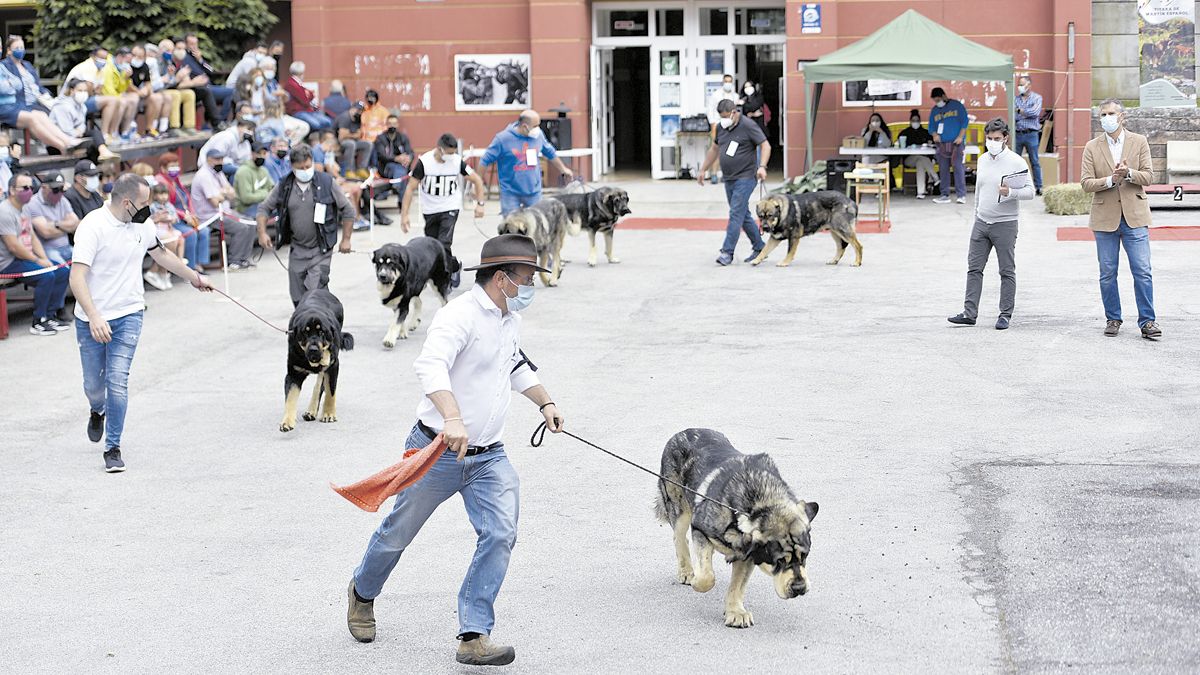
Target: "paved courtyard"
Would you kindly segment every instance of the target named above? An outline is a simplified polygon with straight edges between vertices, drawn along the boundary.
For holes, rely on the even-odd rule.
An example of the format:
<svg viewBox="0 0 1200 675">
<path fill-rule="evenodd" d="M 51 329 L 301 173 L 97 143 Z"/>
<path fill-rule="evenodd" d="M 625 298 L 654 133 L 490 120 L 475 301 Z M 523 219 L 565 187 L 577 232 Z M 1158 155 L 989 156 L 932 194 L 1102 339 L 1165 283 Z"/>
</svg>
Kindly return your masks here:
<svg viewBox="0 0 1200 675">
<path fill-rule="evenodd" d="M 1056 241 L 1055 229 L 1087 220 L 1045 215 L 1039 202 L 1024 204 L 1018 250 L 1018 295 L 1012 330 L 992 330 L 999 281 L 993 265 L 986 275 L 980 327 L 959 328 L 944 321 L 961 308 L 971 207 L 896 201 L 891 234 L 863 234 L 864 267 L 825 266 L 834 246 L 826 234 L 804 240 L 792 268 L 713 265 L 721 233 L 671 230 L 617 231 L 618 264 L 586 268 L 586 237 L 570 240 L 561 287 L 539 290 L 524 323 L 524 346 L 575 433 L 653 467 L 669 435 L 693 425 L 720 429 L 744 452 L 769 452 L 800 497 L 819 502 L 809 566 L 813 592 L 789 602 L 776 598 L 766 577 L 755 573 L 746 601 L 757 625 L 747 630 L 727 629 L 721 619 L 729 568 L 718 564 L 718 587 L 704 596 L 675 583 L 671 532 L 652 517 L 654 479 L 564 436 L 528 447 L 539 414 L 523 399 L 515 400 L 505 440 L 522 480 L 521 534 L 498 606 L 497 640 L 518 648 L 512 672 L 1197 672 L 1200 659 L 1200 241 L 1152 243 L 1160 343 L 1138 337 L 1130 278 L 1122 262 L 1126 325 L 1118 339 L 1104 338 L 1093 244 Z M 356 480 L 398 460 L 420 392 L 411 368 L 426 330 L 388 352 L 380 346 L 389 314 L 378 302 L 368 255 L 337 256 L 330 289 L 342 299 L 357 348 L 343 355 L 337 424 L 303 423 L 294 433 L 279 434 L 285 349 L 283 338 L 232 305 L 185 288 L 146 293 L 149 307 L 133 372 L 122 475 L 104 475 L 99 447 L 85 440 L 86 409 L 74 339 L 30 337 L 23 317 L 0 349 L 7 395 L 0 431 L 6 466 L 0 477 L 0 670 L 7 672 L 473 672 L 454 663 L 455 596 L 475 540 L 460 500 L 446 502 L 408 550 L 376 604 L 379 638 L 367 646 L 352 641 L 345 627 L 345 585 L 381 515 L 360 512 L 327 487 Z M 721 217 L 722 188 L 635 181 L 629 184 L 635 215 Z M 268 256 L 255 271 L 230 277 L 235 296 L 273 321 L 284 323 L 290 311 L 284 271 Z M 455 251 L 475 262 L 483 236 L 463 218 Z M 1157 222 L 1196 225 L 1200 211 L 1156 212 Z M 376 230 L 375 244 L 404 238 L 393 226 Z M 478 227 L 495 232 L 495 202 Z M 365 233 L 355 234 L 355 248 L 370 250 Z"/>
</svg>

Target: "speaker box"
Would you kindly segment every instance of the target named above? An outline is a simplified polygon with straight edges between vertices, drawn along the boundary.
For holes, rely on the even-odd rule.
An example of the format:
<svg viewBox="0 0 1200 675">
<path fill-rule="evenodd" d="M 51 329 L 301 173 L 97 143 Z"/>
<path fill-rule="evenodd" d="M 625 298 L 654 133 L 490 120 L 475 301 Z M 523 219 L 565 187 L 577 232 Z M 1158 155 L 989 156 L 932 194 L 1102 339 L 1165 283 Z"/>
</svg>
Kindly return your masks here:
<svg viewBox="0 0 1200 675">
<path fill-rule="evenodd" d="M 568 118 L 560 118 L 556 117 L 541 120 L 540 126 L 547 139 L 556 150 L 568 150 L 572 149 L 572 120 Z"/>
</svg>

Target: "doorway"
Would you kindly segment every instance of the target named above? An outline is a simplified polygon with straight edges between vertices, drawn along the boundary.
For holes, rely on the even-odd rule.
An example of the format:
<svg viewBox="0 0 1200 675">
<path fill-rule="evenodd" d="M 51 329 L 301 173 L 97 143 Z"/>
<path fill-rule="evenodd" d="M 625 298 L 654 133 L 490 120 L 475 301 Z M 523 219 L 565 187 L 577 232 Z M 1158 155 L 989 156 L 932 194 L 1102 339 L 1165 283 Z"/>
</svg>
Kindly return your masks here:
<svg viewBox="0 0 1200 675">
<path fill-rule="evenodd" d="M 650 47 L 620 47 L 612 50 L 612 115 L 613 165 L 616 170 L 637 171 L 649 171 L 651 167 L 650 144 Z"/>
<path fill-rule="evenodd" d="M 735 48 L 738 79 L 737 85 L 739 93 L 746 82 L 753 82 L 763 96 L 764 103 L 770 110 L 770 121 L 766 123 L 766 136 L 772 147 L 773 151 L 768 167 L 772 171 L 782 169 L 784 160 L 782 137 L 782 112 L 784 108 L 783 93 L 781 86 L 783 76 L 783 44 L 738 44 Z"/>
</svg>

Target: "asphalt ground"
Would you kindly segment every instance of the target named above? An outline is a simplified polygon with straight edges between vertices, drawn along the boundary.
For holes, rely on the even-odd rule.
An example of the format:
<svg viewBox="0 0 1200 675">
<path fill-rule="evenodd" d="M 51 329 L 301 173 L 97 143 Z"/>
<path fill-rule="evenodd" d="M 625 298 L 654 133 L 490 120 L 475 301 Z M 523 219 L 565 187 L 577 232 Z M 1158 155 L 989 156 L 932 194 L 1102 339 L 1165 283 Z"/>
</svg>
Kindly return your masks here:
<svg viewBox="0 0 1200 675">
<path fill-rule="evenodd" d="M 864 267 L 825 266 L 834 246 L 825 234 L 804 240 L 791 269 L 741 264 L 720 268 L 713 263 L 722 233 L 617 229 L 618 265 L 585 266 L 586 237 L 570 240 L 561 287 L 539 290 L 524 323 L 524 345 L 574 433 L 652 467 L 670 435 L 692 425 L 720 429 L 744 452 L 769 452 L 797 494 L 822 506 L 814 522 L 809 595 L 783 602 L 757 572 L 746 597 L 756 625 L 735 631 L 721 622 L 728 567 L 719 564 L 717 588 L 704 595 L 676 583 L 671 534 L 652 517 L 654 479 L 566 437 L 551 437 L 537 450 L 527 440 L 540 416 L 524 399 L 515 400 L 504 440 L 523 481 L 520 537 L 497 609 L 496 641 L 517 646 L 519 673 L 736 671 L 889 672 L 1194 672 L 1200 668 L 1200 461 L 1199 242 L 1153 242 L 1156 306 L 1165 337 L 1154 343 L 1137 336 L 1128 267 L 1121 269 L 1127 322 L 1119 338 L 1105 338 L 1093 244 L 1056 241 L 1055 228 L 1084 220 L 1047 216 L 1037 203 L 1024 205 L 1018 249 L 1018 303 L 1010 331 L 990 327 L 999 285 L 993 262 L 986 275 L 980 326 L 962 329 L 944 321 L 961 308 L 971 208 L 896 200 L 891 234 L 863 235 Z M 343 355 L 337 421 L 281 434 L 284 339 L 232 305 L 183 287 L 148 294 L 145 326 L 133 368 L 124 449 L 127 473 L 104 475 L 100 447 L 85 440 L 86 409 L 73 334 L 35 338 L 20 315 L 0 353 L 7 395 L 0 431 L 6 466 L 0 477 L 0 669 L 9 672 L 476 672 L 454 664 L 455 597 L 475 540 L 461 503 L 451 499 L 428 521 L 375 604 L 380 636 L 372 645 L 354 643 L 345 627 L 345 585 L 381 515 L 361 512 L 330 490 L 328 483 L 350 483 L 398 460 L 420 393 L 411 368 L 426 330 L 388 352 L 381 345 L 389 314 L 379 303 L 367 254 L 336 257 L 330 289 L 342 299 L 357 348 Z M 630 183 L 635 215 L 719 217 L 724 191 L 684 183 Z M 268 256 L 254 270 L 229 277 L 234 296 L 278 324 L 290 314 L 284 271 Z M 466 216 L 459 225 L 455 252 L 473 263 L 483 238 Z M 1194 210 L 1155 215 L 1160 223 L 1197 224 Z M 376 230 L 374 244 L 406 238 L 393 226 Z M 478 226 L 494 233 L 492 212 Z M 437 305 L 427 296 L 426 323 Z M 360 232 L 353 245 L 371 250 Z"/>
</svg>

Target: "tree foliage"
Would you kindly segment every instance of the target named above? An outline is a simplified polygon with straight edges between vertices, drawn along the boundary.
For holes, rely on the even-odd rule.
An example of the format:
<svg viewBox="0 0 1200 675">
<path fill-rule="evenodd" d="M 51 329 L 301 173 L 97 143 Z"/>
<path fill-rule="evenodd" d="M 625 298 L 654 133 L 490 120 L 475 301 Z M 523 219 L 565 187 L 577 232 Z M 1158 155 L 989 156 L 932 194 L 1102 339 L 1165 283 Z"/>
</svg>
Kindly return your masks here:
<svg viewBox="0 0 1200 675">
<path fill-rule="evenodd" d="M 40 0 L 34 34 L 37 43 L 39 71 L 46 77 L 60 77 L 85 58 L 92 47 L 99 45 L 111 50 L 124 46 L 149 42 L 156 43 L 164 37 L 179 37 L 190 32 L 198 35 L 206 59 L 220 70 L 227 69 L 239 58 L 247 41 L 262 37 L 278 19 L 268 11 L 263 0 L 79 0 Z"/>
</svg>

